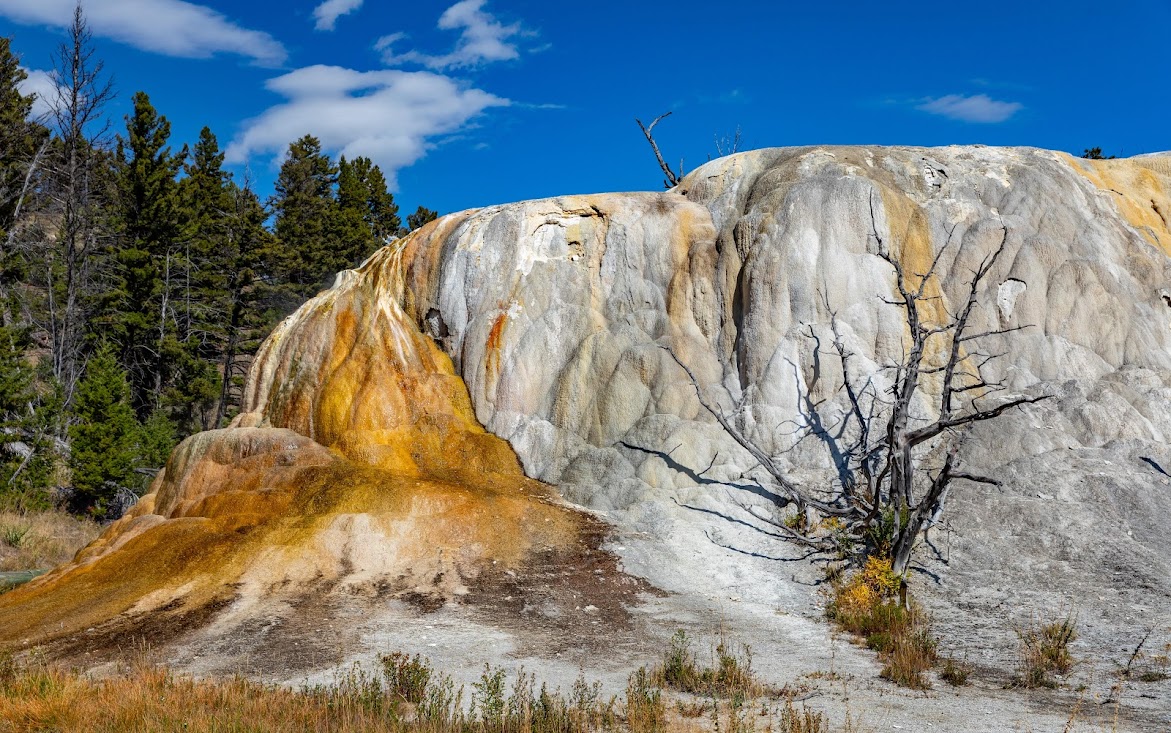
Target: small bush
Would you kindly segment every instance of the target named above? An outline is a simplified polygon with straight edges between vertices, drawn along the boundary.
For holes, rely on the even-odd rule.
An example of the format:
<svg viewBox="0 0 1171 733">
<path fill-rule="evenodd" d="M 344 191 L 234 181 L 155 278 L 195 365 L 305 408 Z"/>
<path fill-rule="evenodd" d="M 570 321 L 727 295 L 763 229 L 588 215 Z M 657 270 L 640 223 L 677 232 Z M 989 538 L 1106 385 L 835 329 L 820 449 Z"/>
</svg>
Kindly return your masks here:
<svg viewBox="0 0 1171 733">
<path fill-rule="evenodd" d="M 332 688 L 316 688 L 316 692 L 325 696 L 332 701 L 344 700 L 351 705 L 376 716 L 396 717 L 397 700 L 387 696 L 378 677 L 369 673 L 356 663 L 344 675 L 340 675 Z"/>
<path fill-rule="evenodd" d="M 1054 673 L 1064 675 L 1072 669 L 1073 659 L 1068 645 L 1077 638 L 1076 616 L 1066 615 L 1064 619 L 1046 622 L 1034 621 L 1027 626 L 1016 630 L 1019 639 L 1018 658 L 1018 674 L 1014 681 L 1016 685 L 1026 687 L 1056 687 L 1056 683 L 1050 675 Z"/>
<path fill-rule="evenodd" d="M 5 524 L 0 527 L 0 541 L 12 548 L 19 548 L 31 530 L 31 525 Z"/>
<path fill-rule="evenodd" d="M 903 581 L 892 572 L 889 558 L 870 556 L 861 569 L 843 577 L 839 576 L 832 585 L 832 593 L 826 613 L 839 627 L 860 637 L 867 646 L 878 653 L 883 664 L 881 676 L 903 686 L 925 690 L 931 686 L 924 673 L 933 667 L 937 660 L 936 643 L 921 612 L 913 605 L 903 607 L 899 594 Z"/>
<path fill-rule="evenodd" d="M 462 711 L 463 689 L 456 690 L 453 680 L 449 676 L 443 675 L 437 679 L 433 679 L 427 687 L 422 699 L 416 710 L 417 720 L 428 724 L 440 730 L 453 727 L 462 722 L 464 718 Z"/>
<path fill-rule="evenodd" d="M 747 645 L 736 649 L 732 643 L 722 638 L 713 650 L 713 667 L 701 667 L 691 649 L 691 641 L 681 629 L 673 637 L 661 663 L 653 669 L 652 675 L 657 684 L 676 690 L 693 694 L 725 698 L 744 699 L 765 693 L 765 687 L 756 679 L 751 667 L 751 649 Z"/>
<path fill-rule="evenodd" d="M 966 685 L 971 672 L 971 668 L 966 661 L 958 661 L 949 656 L 944 663 L 943 668 L 940 673 L 941 678 L 950 685 L 958 687 Z"/>
<path fill-rule="evenodd" d="M 924 674 L 933 667 L 937 659 L 936 642 L 927 629 L 916 629 L 894 637 L 889 650 L 881 655 L 884 663 L 880 676 L 902 686 L 914 689 L 927 689 L 931 686 Z"/>
<path fill-rule="evenodd" d="M 487 663 L 479 681 L 472 684 L 474 691 L 472 697 L 472 709 L 474 714 L 478 709 L 481 720 L 485 727 L 491 729 L 494 722 L 503 720 L 506 700 L 505 696 L 506 682 L 505 671 L 501 668 L 493 669 Z"/>
<path fill-rule="evenodd" d="M 910 614 L 898 601 L 897 594 L 901 581 L 892 571 L 889 559 L 873 556 L 868 558 L 862 569 L 849 575 L 844 582 L 840 580 L 835 584 L 831 601 L 827 609 L 829 617 L 845 630 L 863 637 L 868 637 L 876 633 L 894 634 L 911 626 Z"/>
<path fill-rule="evenodd" d="M 414 657 L 398 652 L 379 656 L 378 660 L 382 668 L 384 680 L 389 694 L 411 704 L 417 704 L 422 701 L 432 677 L 432 670 L 428 662 L 416 654 Z"/>
<path fill-rule="evenodd" d="M 664 730 L 666 707 L 662 697 L 661 691 L 654 681 L 654 676 L 644 668 L 640 668 L 629 676 L 626 694 L 626 719 L 632 733 L 657 733 Z"/>
<path fill-rule="evenodd" d="M 657 671 L 656 675 L 664 685 L 682 691 L 696 693 L 702 691 L 700 682 L 701 672 L 691 650 L 691 643 L 684 630 L 678 630 L 672 637 L 662 662 Z"/>
<path fill-rule="evenodd" d="M 791 699 L 787 699 L 780 711 L 780 723 L 777 733 L 829 733 L 829 727 L 821 713 L 811 711 L 803 706 L 799 712 L 795 707 Z"/>
</svg>

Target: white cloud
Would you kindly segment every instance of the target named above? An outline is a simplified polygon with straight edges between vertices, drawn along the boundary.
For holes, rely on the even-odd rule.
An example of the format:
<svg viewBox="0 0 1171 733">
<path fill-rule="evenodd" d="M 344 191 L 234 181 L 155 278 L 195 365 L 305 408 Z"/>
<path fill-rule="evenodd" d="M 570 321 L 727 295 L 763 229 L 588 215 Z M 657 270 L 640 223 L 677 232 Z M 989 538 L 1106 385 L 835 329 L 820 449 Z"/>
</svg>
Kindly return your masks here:
<svg viewBox="0 0 1171 733">
<path fill-rule="evenodd" d="M 27 78 L 19 86 L 20 92 L 25 95 L 37 94 L 30 113 L 33 118 L 40 118 L 48 113 L 55 94 L 55 86 L 50 72 L 42 70 L 26 69 Z"/>
<path fill-rule="evenodd" d="M 923 111 L 961 121 L 979 123 L 998 123 L 1006 121 L 1023 107 L 1021 103 L 996 100 L 984 94 L 966 96 L 953 94 L 938 98 L 925 100 L 915 108 Z"/>
<path fill-rule="evenodd" d="M 374 47 L 382 53 L 384 63 L 388 65 L 400 65 L 406 63 L 417 63 L 433 69 L 447 69 L 476 66 L 487 62 L 511 60 L 519 58 L 519 49 L 512 39 L 525 33 L 519 24 L 503 25 L 494 16 L 482 10 L 486 0 L 462 0 L 444 11 L 438 22 L 438 28 L 445 30 L 458 30 L 460 35 L 452 52 L 444 55 L 431 55 L 412 50 L 400 54 L 395 52 L 393 46 L 407 36 L 401 33 L 390 34 L 379 39 Z"/>
<path fill-rule="evenodd" d="M 238 54 L 266 65 L 280 65 L 288 57 L 285 48 L 268 33 L 244 28 L 213 9 L 181 0 L 86 0 L 83 5 L 87 20 L 94 34 L 114 39 L 143 50 L 179 57 L 206 58 L 218 53 Z M 0 14 L 19 23 L 67 27 L 71 22 L 76 0 L 0 0 Z"/>
<path fill-rule="evenodd" d="M 314 9 L 313 15 L 316 20 L 315 29 L 321 31 L 334 30 L 337 19 L 341 16 L 358 10 L 363 4 L 364 0 L 326 0 Z"/>
<path fill-rule="evenodd" d="M 457 131 L 489 107 L 510 105 L 510 101 L 462 84 L 447 76 L 423 71 L 380 70 L 363 72 L 335 66 L 317 65 L 299 69 L 268 81 L 265 87 L 286 97 L 288 101 L 274 106 L 248 122 L 226 151 L 229 162 L 242 162 L 256 154 L 282 155 L 289 143 L 309 132 L 320 139 L 324 149 L 351 157 L 364 155 L 380 165 L 393 188 L 396 172 L 422 158 L 433 145 L 434 137 Z"/>
</svg>

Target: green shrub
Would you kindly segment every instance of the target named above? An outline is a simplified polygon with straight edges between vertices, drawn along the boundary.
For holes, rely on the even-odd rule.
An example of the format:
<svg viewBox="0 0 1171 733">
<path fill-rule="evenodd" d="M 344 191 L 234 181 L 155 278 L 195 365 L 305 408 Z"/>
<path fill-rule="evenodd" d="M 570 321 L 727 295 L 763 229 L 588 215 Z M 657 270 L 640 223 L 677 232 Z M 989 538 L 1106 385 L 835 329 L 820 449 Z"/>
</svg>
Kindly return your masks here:
<svg viewBox="0 0 1171 733">
<path fill-rule="evenodd" d="M 387 687 L 387 693 L 409 703 L 417 704 L 423 700 L 427 687 L 431 680 L 432 672 L 430 665 L 417 654 L 413 657 L 399 652 L 394 652 L 390 654 L 379 655 L 378 660 L 382 668 L 383 678 Z"/>
</svg>

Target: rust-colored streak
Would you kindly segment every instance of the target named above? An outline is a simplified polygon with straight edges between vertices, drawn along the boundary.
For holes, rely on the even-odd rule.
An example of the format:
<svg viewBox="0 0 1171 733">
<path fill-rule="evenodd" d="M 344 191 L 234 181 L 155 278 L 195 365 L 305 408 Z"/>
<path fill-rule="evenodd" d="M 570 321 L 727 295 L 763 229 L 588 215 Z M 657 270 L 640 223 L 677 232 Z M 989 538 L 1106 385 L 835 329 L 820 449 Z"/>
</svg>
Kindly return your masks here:
<svg viewBox="0 0 1171 733">
<path fill-rule="evenodd" d="M 498 375 L 501 344 L 507 318 L 507 312 L 501 312 L 492 324 L 486 343 L 486 370 L 489 375 Z"/>
</svg>

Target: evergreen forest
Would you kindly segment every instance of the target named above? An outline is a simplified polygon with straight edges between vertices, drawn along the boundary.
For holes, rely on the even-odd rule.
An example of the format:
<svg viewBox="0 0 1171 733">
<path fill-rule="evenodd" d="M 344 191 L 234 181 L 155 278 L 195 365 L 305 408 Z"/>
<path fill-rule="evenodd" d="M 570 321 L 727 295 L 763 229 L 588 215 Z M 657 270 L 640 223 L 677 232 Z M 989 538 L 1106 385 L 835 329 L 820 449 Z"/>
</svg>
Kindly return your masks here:
<svg viewBox="0 0 1171 733">
<path fill-rule="evenodd" d="M 49 111 L 34 116 L 34 96 L 21 91 L 26 76 L 10 38 L 0 38 L 0 509 L 27 511 L 57 505 L 104 522 L 117 518 L 145 491 L 178 441 L 195 432 L 223 427 L 238 413 L 251 356 L 272 328 L 341 270 L 358 264 L 386 242 L 434 219 L 437 213 L 422 207 L 402 220 L 381 168 L 365 157 L 332 159 L 310 133 L 290 144 L 271 197 L 262 198 L 248 181 L 224 169 L 225 156 L 214 132 L 205 126 L 195 141 L 174 141 L 167 118 L 141 90 L 132 96 L 132 113 L 117 121 L 108 113 L 115 94 L 96 51 L 81 11 L 53 60 L 53 89 L 41 103 Z"/>
</svg>

